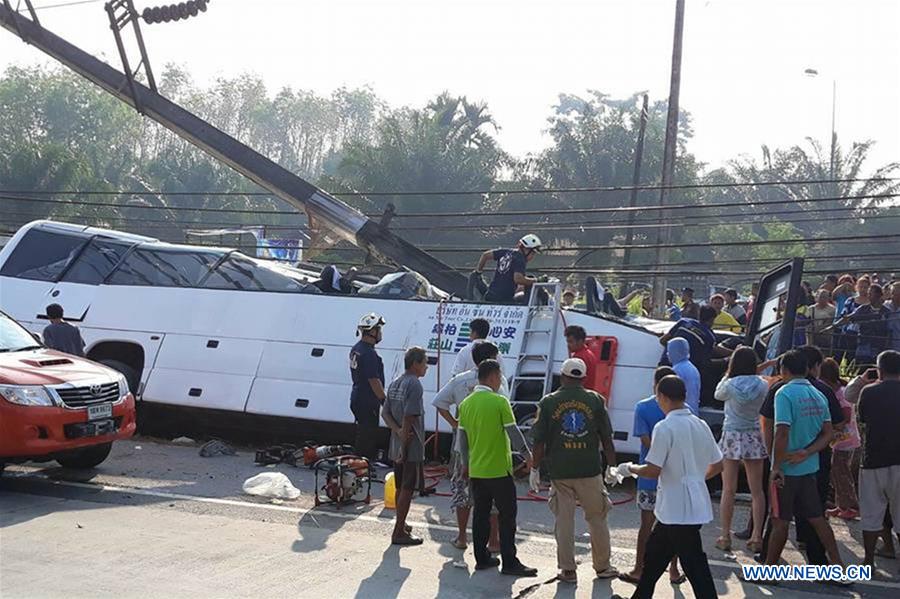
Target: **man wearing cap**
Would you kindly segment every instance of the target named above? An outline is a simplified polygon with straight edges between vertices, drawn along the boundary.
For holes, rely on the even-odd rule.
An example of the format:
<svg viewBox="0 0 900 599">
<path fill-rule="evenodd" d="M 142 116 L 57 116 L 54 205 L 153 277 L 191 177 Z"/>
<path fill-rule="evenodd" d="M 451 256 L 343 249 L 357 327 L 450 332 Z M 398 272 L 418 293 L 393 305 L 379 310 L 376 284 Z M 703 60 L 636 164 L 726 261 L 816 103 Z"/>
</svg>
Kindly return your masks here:
<svg viewBox="0 0 900 599">
<path fill-rule="evenodd" d="M 516 249 L 501 249 L 489 250 L 483 253 L 476 267 L 475 272 L 481 274 L 488 261 L 493 260 L 497 263 L 494 277 L 489 286 L 484 299 L 490 302 L 512 303 L 518 286 L 523 286 L 526 291 L 537 281 L 532 277 L 526 276 L 526 265 L 539 253 L 542 246 L 541 240 L 535 234 L 528 234 L 521 238 L 518 243 Z"/>
<path fill-rule="evenodd" d="M 358 324 L 357 333 L 361 338 L 351 349 L 349 359 L 352 384 L 350 406 L 356 422 L 356 433 L 355 448 L 358 454 L 371 460 L 376 458 L 377 443 L 379 430 L 379 413 L 386 396 L 384 386 L 385 382 L 383 361 L 375 350 L 375 345 L 382 340 L 382 328 L 385 323 L 384 318 L 375 313 L 369 313 L 361 318 Z"/>
<path fill-rule="evenodd" d="M 610 565 L 610 540 L 607 518 L 611 505 L 603 481 L 603 465 L 600 454 L 601 448 L 609 465 L 616 465 L 610 420 L 601 395 L 583 388 L 583 380 L 587 371 L 584 361 L 578 358 L 569 358 L 563 363 L 561 373 L 561 388 L 540 400 L 534 428 L 533 467 L 530 482 L 533 490 L 537 490 L 540 483 L 539 466 L 546 455 L 548 473 L 552 482 L 549 505 L 556 519 L 555 526 L 559 579 L 571 583 L 577 582 L 575 554 L 574 523 L 576 504 L 580 503 L 590 530 L 593 567 L 598 578 L 604 579 L 616 577 L 619 572 Z"/>
</svg>

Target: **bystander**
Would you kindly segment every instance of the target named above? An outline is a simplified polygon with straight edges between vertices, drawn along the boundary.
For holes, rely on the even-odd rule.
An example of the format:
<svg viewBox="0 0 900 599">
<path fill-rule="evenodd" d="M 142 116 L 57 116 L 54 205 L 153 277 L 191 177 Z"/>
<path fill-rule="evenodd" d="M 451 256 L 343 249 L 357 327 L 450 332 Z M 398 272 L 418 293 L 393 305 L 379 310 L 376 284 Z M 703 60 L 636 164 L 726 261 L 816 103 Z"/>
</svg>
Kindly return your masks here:
<svg viewBox="0 0 900 599">
<path fill-rule="evenodd" d="M 873 565 L 877 538 L 881 536 L 886 509 L 890 508 L 894 530 L 900 540 L 900 434 L 900 353 L 886 350 L 877 357 L 877 372 L 868 372 L 866 378 L 877 381 L 865 387 L 861 392 L 858 407 L 859 424 L 863 427 L 864 446 L 859 479 L 859 492 L 861 520 L 865 553 L 864 564 Z"/>
<path fill-rule="evenodd" d="M 84 357 L 85 343 L 78 328 L 64 320 L 64 310 L 60 304 L 52 304 L 46 307 L 46 315 L 51 323 L 44 328 L 42 336 L 44 344 L 51 349 L 77 356 Z"/>
</svg>

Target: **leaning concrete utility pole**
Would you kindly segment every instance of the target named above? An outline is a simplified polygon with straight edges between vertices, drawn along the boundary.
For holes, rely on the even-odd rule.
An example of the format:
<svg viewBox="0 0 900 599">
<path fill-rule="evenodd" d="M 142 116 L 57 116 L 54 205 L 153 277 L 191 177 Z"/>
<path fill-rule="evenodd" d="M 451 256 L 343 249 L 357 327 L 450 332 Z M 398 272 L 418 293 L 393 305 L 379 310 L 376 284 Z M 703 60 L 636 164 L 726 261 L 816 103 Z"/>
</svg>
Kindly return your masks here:
<svg viewBox="0 0 900 599">
<path fill-rule="evenodd" d="M 673 182 L 677 142 L 681 65 L 685 0 L 676 0 L 676 8 L 669 98 L 659 205 L 664 207 L 667 202 L 670 188 Z M 670 226 L 660 226 L 657 230 L 656 255 L 655 264 L 659 270 L 669 262 L 669 250 L 664 251 L 662 246 L 667 245 L 670 239 Z M 661 317 L 665 317 L 665 293 L 667 282 L 665 275 L 654 276 L 653 295 L 656 312 Z M 665 223 L 668 215 L 665 210 L 660 210 L 660 224 Z"/>
<path fill-rule="evenodd" d="M 631 247 L 634 235 L 635 208 L 637 203 L 638 189 L 640 181 L 646 127 L 648 119 L 648 101 L 649 103 L 648 93 L 643 94 L 642 110 L 640 114 L 639 129 L 635 153 L 633 177 L 629 205 L 630 209 L 628 217 L 628 222 L 623 259 L 623 270 L 628 270 L 631 263 L 632 251 Z M 621 289 L 625 289 L 627 282 L 623 279 Z"/>
</svg>

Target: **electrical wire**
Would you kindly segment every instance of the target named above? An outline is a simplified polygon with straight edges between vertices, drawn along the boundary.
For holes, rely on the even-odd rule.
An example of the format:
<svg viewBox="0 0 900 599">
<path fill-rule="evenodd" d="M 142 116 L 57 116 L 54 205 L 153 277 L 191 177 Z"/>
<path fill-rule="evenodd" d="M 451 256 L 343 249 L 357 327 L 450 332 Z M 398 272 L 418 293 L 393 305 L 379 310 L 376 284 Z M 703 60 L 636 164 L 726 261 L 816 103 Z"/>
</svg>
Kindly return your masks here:
<svg viewBox="0 0 900 599">
<path fill-rule="evenodd" d="M 784 205 L 785 201 L 751 201 L 747 202 L 725 202 L 701 205 L 691 204 L 682 204 L 663 206 L 572 208 L 558 208 L 534 210 L 492 210 L 488 212 L 474 211 L 444 212 L 420 212 L 405 214 L 395 214 L 393 218 L 412 218 L 487 217 L 562 214 L 586 214 L 609 213 L 619 214 L 631 212 L 697 210 L 719 209 L 729 207 L 740 207 Z M 105 202 L 81 201 L 62 201 L 54 199 L 7 195 L 0 195 L 0 200 L 28 203 L 46 203 L 77 206 L 112 207 L 119 209 L 169 210 L 175 212 L 189 211 L 246 214 L 281 214 L 296 215 L 300 210 L 276 210 L 170 206 L 134 205 L 124 205 Z M 856 202 L 866 200 L 900 197 L 900 192 L 886 194 L 872 194 L 849 197 L 802 198 L 790 200 L 794 203 L 816 203 L 833 201 Z M 380 217 L 382 214 L 365 214 L 369 217 Z"/>
<path fill-rule="evenodd" d="M 506 195 L 568 193 L 608 193 L 637 190 L 644 191 L 726 188 L 733 188 L 831 184 L 861 182 L 883 182 L 900 181 L 899 177 L 873 177 L 869 178 L 855 178 L 833 179 L 706 183 L 662 185 L 638 185 L 578 187 L 562 188 L 518 189 L 462 190 L 380 191 L 376 190 L 355 192 L 327 192 L 334 197 L 431 196 Z M 199 192 L 107 191 L 13 191 L 0 189 L 1 194 L 32 194 L 36 193 L 54 195 L 66 194 L 89 195 L 161 195 L 165 196 L 224 195 L 244 196 L 248 195 L 278 197 L 270 192 Z M 102 0 L 84 0 L 89 2 Z"/>
<path fill-rule="evenodd" d="M 715 248 L 778 245 L 829 243 L 837 244 L 850 243 L 861 243 L 889 239 L 900 240 L 900 235 L 894 234 L 879 234 L 876 235 L 840 236 L 817 238 L 807 238 L 721 242 L 688 242 L 669 244 L 634 244 L 627 246 L 636 249 L 653 249 L 658 248 L 672 249 L 692 247 L 711 247 Z M 548 247 L 540 250 L 544 253 L 591 251 L 616 251 L 624 249 L 624 245 L 605 245 L 595 246 Z M 418 249 L 429 252 L 452 253 L 472 253 L 485 251 L 483 246 L 423 246 Z M 352 252 L 365 251 L 357 247 L 348 248 L 344 247 L 312 246 L 303 249 L 319 251 Z M 240 249 L 265 249 L 270 246 L 235 246 Z"/>
<path fill-rule="evenodd" d="M 852 215 L 826 218 L 820 217 L 761 220 L 762 216 L 771 217 L 799 211 L 778 211 L 757 216 L 746 213 L 710 215 L 686 215 L 678 218 L 677 223 L 670 220 L 661 223 L 658 219 L 651 221 L 638 221 L 633 224 L 606 221 L 602 223 L 595 221 L 556 223 L 528 223 L 477 225 L 473 224 L 440 226 L 440 231 L 461 230 L 489 232 L 513 229 L 520 230 L 526 226 L 530 231 L 539 230 L 561 231 L 570 230 L 582 231 L 597 230 L 620 230 L 624 227 L 636 230 L 645 229 L 655 229 L 676 225 L 682 228 L 708 227 L 712 225 L 748 225 L 816 223 L 827 222 L 867 221 L 900 218 L 900 214 Z M 99 215 L 95 216 L 71 216 L 59 215 L 61 219 L 70 222 L 89 220 L 98 221 L 104 226 L 106 222 L 141 223 L 142 229 L 180 229 L 205 227 L 260 228 L 289 231 L 303 229 L 305 225 L 227 222 L 203 222 L 177 221 L 170 219 L 142 219 L 131 217 Z M 434 226 L 402 226 L 390 227 L 390 231 L 434 231 Z M 40 218 L 32 213 L 6 211 L 3 216 Z M 724 222 L 684 222 L 698 219 L 729 219 Z M 836 210 L 846 212 L 844 206 Z M 54 219 L 52 214 L 43 218 Z M 810 211 L 800 210 L 805 215 Z M 94 223 L 82 223 L 90 226 Z"/>
</svg>

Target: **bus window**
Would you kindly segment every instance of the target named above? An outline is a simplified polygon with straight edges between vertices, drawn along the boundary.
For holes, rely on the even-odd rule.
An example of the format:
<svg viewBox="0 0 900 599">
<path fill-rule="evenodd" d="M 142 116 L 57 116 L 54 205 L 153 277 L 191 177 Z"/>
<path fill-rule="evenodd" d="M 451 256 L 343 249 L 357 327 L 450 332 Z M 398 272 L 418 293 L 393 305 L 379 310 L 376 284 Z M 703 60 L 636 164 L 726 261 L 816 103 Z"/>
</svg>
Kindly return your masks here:
<svg viewBox="0 0 900 599">
<path fill-rule="evenodd" d="M 212 272 L 202 287 L 212 289 L 230 289 L 283 292 L 299 292 L 303 289 L 303 285 L 292 279 L 267 268 L 239 254 L 233 254 Z"/>
<path fill-rule="evenodd" d="M 75 234 L 56 232 L 39 229 L 31 229 L 20 240 L 0 271 L 0 275 L 18 278 L 43 281 L 56 281 L 88 241 L 89 237 Z"/>
<path fill-rule="evenodd" d="M 67 271 L 62 280 L 66 282 L 98 285 L 106 279 L 128 250 L 134 244 L 131 243 L 100 238 L 94 238 L 68 271 Z"/>
<path fill-rule="evenodd" d="M 220 257 L 221 253 L 142 249 L 133 251 L 112 275 L 108 284 L 121 285 L 172 287 L 195 287 Z"/>
</svg>

